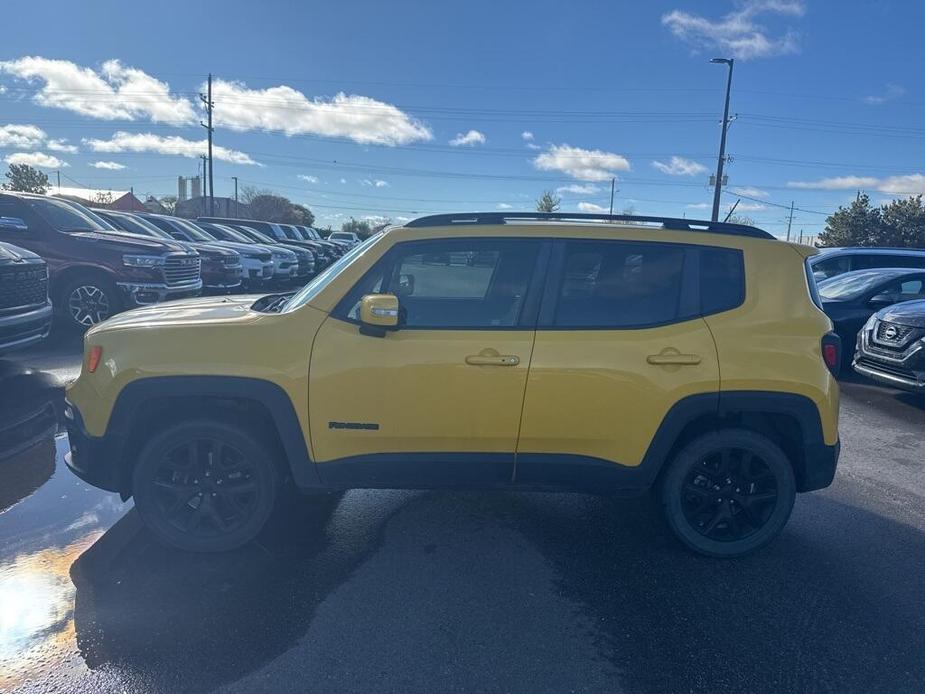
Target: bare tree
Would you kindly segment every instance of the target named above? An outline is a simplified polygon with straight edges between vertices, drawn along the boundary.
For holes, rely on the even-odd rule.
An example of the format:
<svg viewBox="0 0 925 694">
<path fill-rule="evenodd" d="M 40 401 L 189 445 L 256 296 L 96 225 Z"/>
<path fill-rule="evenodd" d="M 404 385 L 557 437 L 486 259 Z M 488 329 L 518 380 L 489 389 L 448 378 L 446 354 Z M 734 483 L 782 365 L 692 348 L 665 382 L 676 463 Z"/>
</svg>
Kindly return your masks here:
<svg viewBox="0 0 925 694">
<path fill-rule="evenodd" d="M 559 211 L 561 203 L 561 198 L 550 191 L 544 191 L 540 199 L 536 200 L 536 208 L 538 212 L 549 213 Z"/>
</svg>

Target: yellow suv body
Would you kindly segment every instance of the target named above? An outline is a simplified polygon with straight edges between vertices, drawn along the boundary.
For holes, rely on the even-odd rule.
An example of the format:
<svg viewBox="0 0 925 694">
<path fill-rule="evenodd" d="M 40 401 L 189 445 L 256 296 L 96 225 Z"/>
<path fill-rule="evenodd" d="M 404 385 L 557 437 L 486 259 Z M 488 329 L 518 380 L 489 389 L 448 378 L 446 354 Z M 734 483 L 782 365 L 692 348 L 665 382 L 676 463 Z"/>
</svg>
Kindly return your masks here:
<svg viewBox="0 0 925 694">
<path fill-rule="evenodd" d="M 576 222 L 551 216 L 483 214 L 424 218 L 373 237 L 352 250 L 293 297 L 228 297 L 180 301 L 124 313 L 87 332 L 83 373 L 68 389 L 72 470 L 93 484 L 135 497 L 140 513 L 162 540 L 194 549 L 226 549 L 253 537 L 269 513 L 282 479 L 304 489 L 473 487 L 630 494 L 658 486 L 670 524 L 684 543 L 701 552 L 721 556 L 740 554 L 768 542 L 788 520 L 794 493 L 828 486 L 838 458 L 838 342 L 814 298 L 814 283 L 805 261 L 813 249 L 782 242 L 753 227 L 669 219 L 625 218 Z"/>
</svg>

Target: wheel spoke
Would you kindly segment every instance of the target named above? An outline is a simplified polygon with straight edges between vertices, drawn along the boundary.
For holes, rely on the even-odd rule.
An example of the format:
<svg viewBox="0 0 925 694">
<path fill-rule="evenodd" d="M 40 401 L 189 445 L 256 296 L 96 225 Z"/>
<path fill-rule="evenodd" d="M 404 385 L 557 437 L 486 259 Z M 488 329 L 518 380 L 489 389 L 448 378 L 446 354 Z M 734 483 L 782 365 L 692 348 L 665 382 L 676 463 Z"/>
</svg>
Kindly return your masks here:
<svg viewBox="0 0 925 694">
<path fill-rule="evenodd" d="M 726 519 L 727 513 L 725 506 L 719 505 L 716 510 L 713 517 L 707 525 L 702 530 L 703 534 L 710 535 L 717 527 L 719 523 Z"/>
</svg>

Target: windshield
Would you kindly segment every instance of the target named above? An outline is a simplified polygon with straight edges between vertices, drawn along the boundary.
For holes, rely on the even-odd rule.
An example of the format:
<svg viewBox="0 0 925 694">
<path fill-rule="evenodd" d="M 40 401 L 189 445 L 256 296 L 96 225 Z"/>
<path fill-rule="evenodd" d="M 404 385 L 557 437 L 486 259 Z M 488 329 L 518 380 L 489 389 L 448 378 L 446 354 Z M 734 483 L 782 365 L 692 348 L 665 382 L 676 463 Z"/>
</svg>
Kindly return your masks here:
<svg viewBox="0 0 925 694">
<path fill-rule="evenodd" d="M 330 238 L 338 240 L 352 240 L 353 237 L 351 233 L 335 232 L 330 235 Z"/>
<path fill-rule="evenodd" d="M 846 273 L 822 282 L 818 286 L 819 294 L 823 300 L 849 300 L 860 297 L 885 281 L 895 278 L 894 274 L 875 270 Z"/>
<path fill-rule="evenodd" d="M 86 208 L 78 204 L 51 198 L 26 198 L 26 202 L 56 231 L 67 232 L 96 231 L 119 231 L 114 226 Z"/>
<path fill-rule="evenodd" d="M 208 234 L 195 224 L 186 220 L 173 218 L 173 219 L 168 220 L 173 224 L 183 229 L 195 240 L 204 242 L 215 241 L 216 239 Z"/>
<path fill-rule="evenodd" d="M 281 312 L 285 313 L 294 311 L 310 301 L 329 284 L 332 279 L 361 256 L 383 236 L 383 232 L 379 232 L 355 246 L 295 294 L 286 304 Z"/>
<path fill-rule="evenodd" d="M 127 215 L 113 215 L 113 224 L 117 225 L 126 232 L 140 235 L 151 236 L 166 239 L 172 239 L 172 237 L 166 232 L 144 219 Z"/>
<path fill-rule="evenodd" d="M 246 235 L 235 229 L 226 225 L 211 225 L 208 230 L 215 229 L 225 236 L 226 240 L 230 240 L 243 243 L 251 243 L 254 241 L 246 236 Z"/>
<path fill-rule="evenodd" d="M 243 233 L 249 236 L 253 239 L 261 243 L 271 244 L 272 245 L 277 243 L 277 241 L 249 226 L 245 226 L 241 227 L 242 234 Z"/>
</svg>

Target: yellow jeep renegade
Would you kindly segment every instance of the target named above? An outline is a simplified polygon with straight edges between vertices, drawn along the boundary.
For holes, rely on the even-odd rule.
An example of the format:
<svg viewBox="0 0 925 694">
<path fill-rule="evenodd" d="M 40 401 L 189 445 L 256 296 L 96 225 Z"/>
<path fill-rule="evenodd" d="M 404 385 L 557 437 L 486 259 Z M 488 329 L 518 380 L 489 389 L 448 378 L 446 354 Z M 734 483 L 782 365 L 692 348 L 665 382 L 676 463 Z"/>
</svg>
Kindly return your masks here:
<svg viewBox="0 0 925 694">
<path fill-rule="evenodd" d="M 475 213 L 422 218 L 367 239 L 295 294 L 184 300 L 122 313 L 87 332 L 81 377 L 68 388 L 69 467 L 89 483 L 133 497 L 140 517 L 160 541 L 187 549 L 218 552 L 255 538 L 287 484 L 310 492 L 356 488 L 478 488 L 627 494 L 656 489 L 670 527 L 687 547 L 711 556 L 737 556 L 763 545 L 783 529 L 797 493 L 830 485 L 839 455 L 837 369 L 841 347 L 819 305 L 806 259 L 816 251 L 780 241 L 755 227 L 677 219 L 615 216 Z"/>
</svg>

